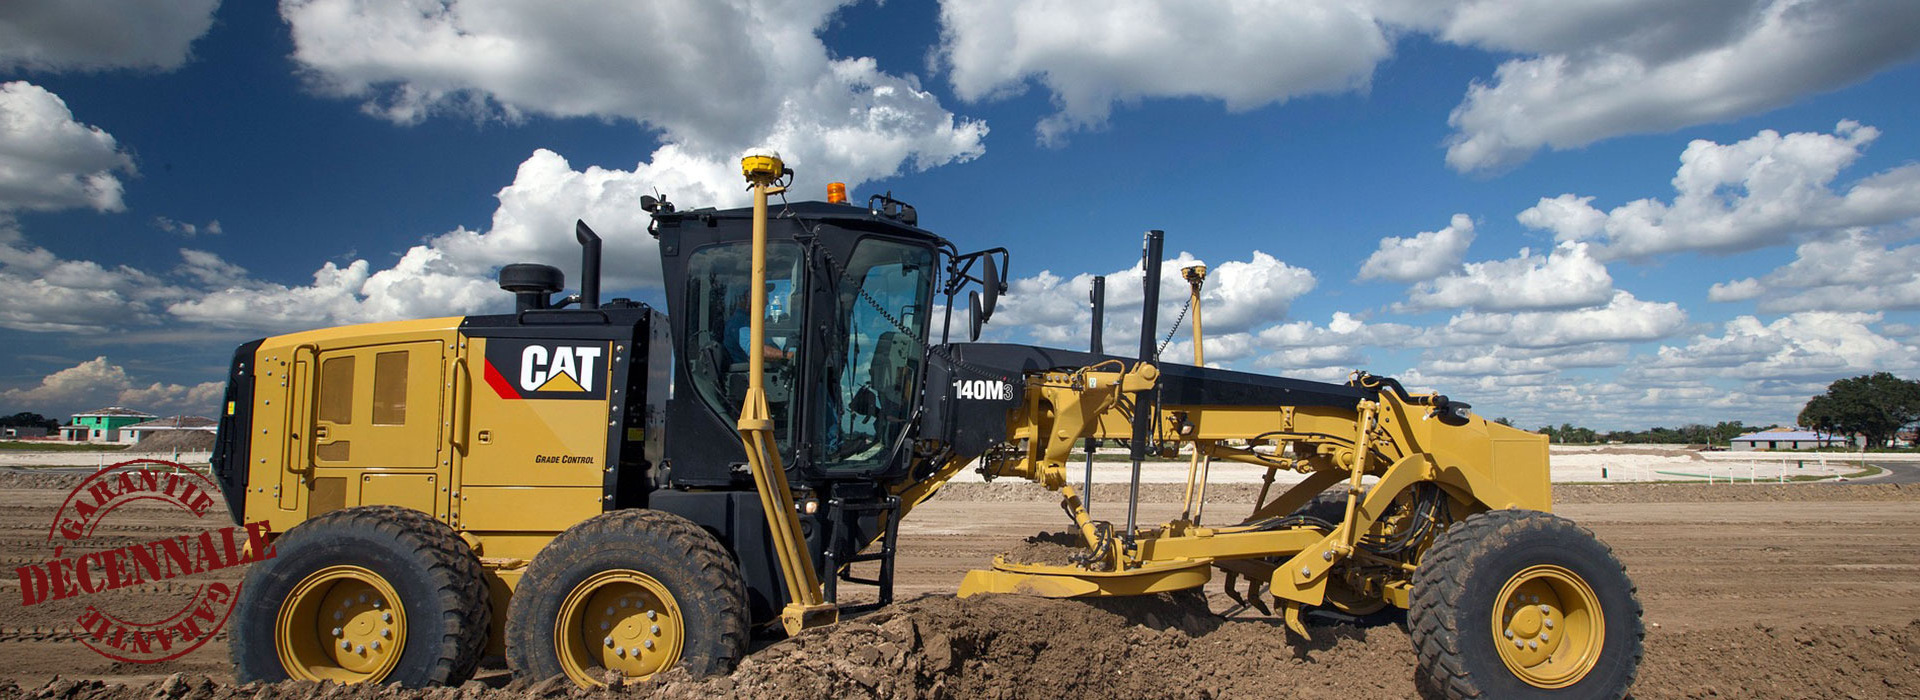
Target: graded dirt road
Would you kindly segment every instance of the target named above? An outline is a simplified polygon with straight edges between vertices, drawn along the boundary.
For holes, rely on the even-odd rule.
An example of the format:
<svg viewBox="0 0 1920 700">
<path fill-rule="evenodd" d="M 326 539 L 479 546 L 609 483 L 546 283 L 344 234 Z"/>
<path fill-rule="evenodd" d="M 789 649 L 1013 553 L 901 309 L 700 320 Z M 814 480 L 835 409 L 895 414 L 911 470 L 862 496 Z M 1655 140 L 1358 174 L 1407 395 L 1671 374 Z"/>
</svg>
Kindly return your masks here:
<svg viewBox="0 0 1920 700">
<path fill-rule="evenodd" d="M 1035 486 L 956 485 L 903 521 L 899 606 L 758 649 L 733 676 L 700 681 L 670 676 L 646 688 L 668 697 L 756 696 L 1117 697 L 1414 697 L 1412 650 L 1400 625 L 1319 627 L 1310 642 L 1291 637 L 1273 619 L 1254 616 L 1222 621 L 1186 600 L 1099 604 L 991 596 L 961 601 L 949 597 L 963 574 L 1039 532 L 1061 530 L 1064 516 Z M 1590 527 L 1625 561 L 1637 584 L 1649 628 L 1637 697 L 1915 697 L 1920 686 L 1920 487 L 1887 485 L 1716 486 L 1640 485 L 1560 487 L 1557 511 Z M 369 688 L 340 693 L 297 683 L 248 690 L 232 687 L 223 639 L 178 661 L 152 666 L 109 662 L 71 640 L 75 607 L 49 603 L 23 608 L 12 568 L 45 559 L 48 519 L 65 492 L 59 480 L 0 479 L 0 556 L 9 570 L 0 585 L 0 697 L 313 697 L 317 695 L 392 698 L 406 693 Z M 102 543 L 143 541 L 205 526 L 157 507 L 116 518 Z M 522 681 L 510 687 L 496 664 L 481 681 L 458 690 L 457 696 L 579 695 L 560 686 Z M 114 598 L 120 609 L 162 609 L 179 594 L 155 589 Z M 1140 513 L 1143 524 L 1166 519 L 1178 492 L 1151 488 Z M 1224 488 L 1208 510 L 1210 520 L 1240 516 L 1246 494 Z M 1096 516 L 1123 520 L 1111 493 L 1094 494 Z"/>
</svg>

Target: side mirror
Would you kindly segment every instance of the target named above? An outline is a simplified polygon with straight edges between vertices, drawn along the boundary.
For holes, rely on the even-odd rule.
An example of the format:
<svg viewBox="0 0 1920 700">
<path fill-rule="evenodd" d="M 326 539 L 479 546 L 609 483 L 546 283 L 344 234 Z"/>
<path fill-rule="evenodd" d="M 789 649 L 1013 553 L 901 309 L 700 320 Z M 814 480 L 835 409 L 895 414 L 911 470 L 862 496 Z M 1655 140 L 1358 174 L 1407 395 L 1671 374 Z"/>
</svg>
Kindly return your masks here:
<svg viewBox="0 0 1920 700">
<path fill-rule="evenodd" d="M 969 291 L 969 315 L 970 341 L 978 341 L 984 320 L 982 313 L 982 297 L 978 291 Z"/>
<path fill-rule="evenodd" d="M 996 307 L 1002 283 L 999 272 L 991 254 L 981 257 L 984 264 L 983 273 L 985 294 L 980 316 L 982 323 L 990 318 Z"/>
</svg>

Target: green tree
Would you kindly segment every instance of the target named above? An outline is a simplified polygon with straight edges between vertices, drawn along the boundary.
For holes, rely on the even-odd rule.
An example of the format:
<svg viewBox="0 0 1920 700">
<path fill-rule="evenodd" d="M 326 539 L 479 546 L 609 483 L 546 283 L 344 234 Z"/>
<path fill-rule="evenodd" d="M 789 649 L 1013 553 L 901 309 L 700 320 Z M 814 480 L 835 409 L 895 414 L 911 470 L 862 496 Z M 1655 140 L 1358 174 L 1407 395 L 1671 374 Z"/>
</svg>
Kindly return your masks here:
<svg viewBox="0 0 1920 700">
<path fill-rule="evenodd" d="M 1883 447 L 1897 431 L 1920 418 L 1920 382 L 1901 379 L 1887 372 L 1879 372 L 1874 374 L 1838 380 L 1832 383 L 1824 394 L 1811 398 L 1799 415 L 1799 424 L 1825 432 L 1860 436 L 1867 446 Z"/>
<path fill-rule="evenodd" d="M 45 417 L 40 414 L 31 412 L 20 412 L 0 418 L 0 426 L 13 427 L 45 427 L 51 430 L 56 429 L 60 426 L 58 421 Z"/>
</svg>

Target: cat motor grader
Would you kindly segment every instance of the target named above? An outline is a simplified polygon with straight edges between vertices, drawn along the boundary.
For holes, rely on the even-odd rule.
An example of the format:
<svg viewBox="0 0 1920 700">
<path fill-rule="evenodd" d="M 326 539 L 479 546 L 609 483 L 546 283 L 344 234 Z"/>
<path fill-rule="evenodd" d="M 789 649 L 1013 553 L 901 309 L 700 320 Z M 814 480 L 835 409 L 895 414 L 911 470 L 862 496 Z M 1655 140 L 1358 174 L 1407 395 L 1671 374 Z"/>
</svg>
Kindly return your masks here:
<svg viewBox="0 0 1920 700">
<path fill-rule="evenodd" d="M 643 303 L 599 299 L 600 238 L 577 223 L 583 258 L 579 294 L 559 298 L 565 275 L 551 266 L 515 263 L 500 270 L 501 286 L 516 296 L 515 312 L 325 328 L 250 341 L 235 351 L 212 465 L 236 522 L 269 521 L 272 552 L 246 574 L 229 633 L 240 680 L 301 679 L 434 685 L 464 682 L 484 656 L 503 654 L 515 675 L 595 685 L 684 665 L 696 674 L 723 672 L 742 657 L 753 634 L 791 634 L 891 602 L 899 520 L 970 465 L 990 477 L 1026 478 L 1057 492 L 1085 547 L 1070 566 L 997 560 L 963 579 L 958 592 L 1092 598 L 1199 589 L 1221 571 L 1227 593 L 1247 606 L 1277 605 L 1289 628 L 1305 636 L 1302 611 L 1405 609 L 1421 673 L 1450 697 L 1621 696 L 1631 684 L 1641 653 L 1640 607 L 1622 566 L 1590 532 L 1552 514 L 1545 439 L 1473 416 L 1465 404 L 1360 372 L 1340 385 L 1203 367 L 1199 268 L 1188 268 L 1195 364 L 1162 362 L 1155 347 L 1159 284 L 1147 284 L 1137 357 L 976 341 L 1005 286 L 1006 249 L 969 252 L 918 226 L 916 210 L 885 194 L 853 207 L 836 184 L 825 202 L 784 202 L 791 171 L 772 155 L 744 160 L 751 208 L 677 210 L 663 199 L 644 198 L 661 257 L 667 313 Z M 1067 471 L 1076 443 L 1115 439 L 1132 451 L 1131 489 L 1123 525 L 1093 518 Z M 1183 514 L 1162 525 L 1136 523 L 1141 459 L 1183 452 L 1191 459 Z M 1247 517 L 1203 523 L 1209 465 L 1218 460 L 1266 467 L 1268 475 Z M 1144 279 L 1160 279 L 1161 235 L 1146 237 Z M 965 290 L 967 342 L 949 342 L 956 296 Z M 842 601 L 841 583 L 873 587 L 860 605 Z M 1305 475 L 1295 486 L 1273 489 L 1278 471 Z"/>
</svg>

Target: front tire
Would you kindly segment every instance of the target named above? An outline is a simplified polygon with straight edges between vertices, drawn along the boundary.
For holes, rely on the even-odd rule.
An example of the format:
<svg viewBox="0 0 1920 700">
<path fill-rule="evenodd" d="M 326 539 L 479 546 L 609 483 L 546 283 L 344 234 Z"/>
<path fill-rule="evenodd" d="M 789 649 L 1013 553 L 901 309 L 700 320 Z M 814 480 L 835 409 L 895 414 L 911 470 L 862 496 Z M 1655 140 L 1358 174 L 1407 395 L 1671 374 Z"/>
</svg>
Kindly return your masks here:
<svg viewBox="0 0 1920 700">
<path fill-rule="evenodd" d="M 1475 514 L 1449 528 L 1438 537 L 1414 574 L 1409 625 L 1424 681 L 1448 698 L 1623 698 L 1631 688 L 1643 650 L 1644 629 L 1635 587 L 1610 549 L 1587 530 L 1563 518 L 1538 511 L 1498 510 Z"/>
<path fill-rule="evenodd" d="M 252 565 L 245 578 L 236 605 L 229 652 L 240 683 L 289 680 L 334 681 L 345 683 L 397 683 L 409 687 L 456 685 L 470 678 L 485 648 L 490 614 L 484 573 L 474 553 L 453 529 L 422 512 L 393 506 L 366 506 L 334 511 L 297 525 L 273 543 L 275 556 Z"/>
<path fill-rule="evenodd" d="M 683 517 L 651 510 L 624 510 L 600 515 L 582 522 L 559 535 L 536 556 L 514 592 L 506 627 L 507 660 L 516 677 L 536 679 L 565 675 L 581 686 L 598 686 L 611 671 L 629 680 L 648 677 L 678 665 L 698 676 L 727 672 L 744 655 L 748 639 L 747 599 L 744 581 L 733 559 L 713 536 Z"/>
</svg>

